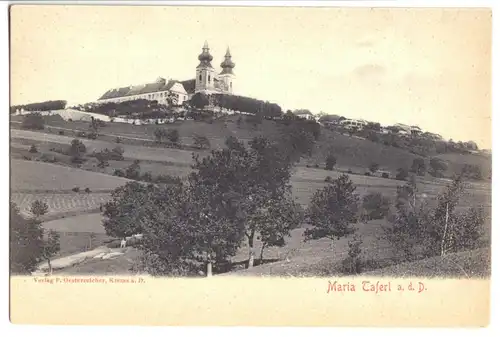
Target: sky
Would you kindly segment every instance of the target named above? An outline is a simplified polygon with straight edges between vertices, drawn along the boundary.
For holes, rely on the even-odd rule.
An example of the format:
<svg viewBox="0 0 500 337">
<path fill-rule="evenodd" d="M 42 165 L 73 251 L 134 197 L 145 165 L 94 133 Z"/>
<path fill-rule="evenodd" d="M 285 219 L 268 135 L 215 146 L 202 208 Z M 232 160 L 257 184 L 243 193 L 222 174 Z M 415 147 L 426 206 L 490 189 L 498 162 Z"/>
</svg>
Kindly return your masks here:
<svg viewBox="0 0 500 337">
<path fill-rule="evenodd" d="M 277 103 L 285 110 L 303 109 L 378 122 L 384 125 L 399 123 L 417 125 L 426 131 L 435 132 L 455 141 L 475 140 L 481 148 L 491 148 L 491 11 L 486 9 L 363 8 L 217 7 L 14 5 L 11 9 L 11 105 L 63 98 L 71 104 L 95 101 L 110 88 L 154 82 L 160 76 L 169 79 L 184 80 L 193 78 L 203 43 L 207 39 L 213 58 L 212 65 L 218 69 L 229 46 L 235 63 L 235 93 Z"/>
</svg>

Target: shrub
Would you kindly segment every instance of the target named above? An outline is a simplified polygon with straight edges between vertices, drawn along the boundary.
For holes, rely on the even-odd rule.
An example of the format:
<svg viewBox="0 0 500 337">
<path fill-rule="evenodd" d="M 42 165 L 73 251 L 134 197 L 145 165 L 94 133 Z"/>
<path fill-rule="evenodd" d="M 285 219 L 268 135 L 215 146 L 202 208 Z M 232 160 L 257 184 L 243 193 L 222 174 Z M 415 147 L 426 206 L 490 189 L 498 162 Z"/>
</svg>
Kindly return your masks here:
<svg viewBox="0 0 500 337">
<path fill-rule="evenodd" d="M 38 149 L 37 149 L 36 145 L 31 145 L 29 152 L 32 153 L 38 153 Z"/>
<path fill-rule="evenodd" d="M 382 174 L 382 178 L 389 178 L 389 174 L 385 172 L 383 173 Z"/>
<path fill-rule="evenodd" d="M 333 170 L 334 166 L 336 165 L 336 161 L 337 161 L 335 157 L 331 154 L 327 156 L 326 160 L 325 169 L 330 171 Z"/>
<path fill-rule="evenodd" d="M 127 177 L 129 179 L 138 180 L 140 177 L 140 169 L 139 160 L 135 160 L 129 167 L 128 166 L 125 172 L 125 177 Z"/>
<path fill-rule="evenodd" d="M 178 143 L 180 138 L 179 133 L 177 129 L 171 129 L 170 131 L 169 129 L 166 135 L 167 138 L 171 143 L 176 144 Z"/>
<path fill-rule="evenodd" d="M 438 158 L 431 158 L 430 161 L 429 174 L 430 174 L 435 177 L 443 177 L 443 173 L 447 170 L 447 163 L 442 160 Z"/>
<path fill-rule="evenodd" d="M 315 168 L 319 168 L 319 164 L 316 163 L 314 166 Z"/>
<path fill-rule="evenodd" d="M 327 176 L 324 181 L 328 183 L 332 182 L 333 180 L 331 176 Z"/>
<path fill-rule="evenodd" d="M 358 274 L 362 272 L 362 267 L 363 263 L 361 255 L 361 250 L 360 245 L 361 247 L 362 242 L 359 236 L 355 235 L 348 243 L 349 249 L 348 253 L 348 257 L 342 260 L 342 267 L 341 269 L 344 274 L 352 275 L 353 274 Z"/>
<path fill-rule="evenodd" d="M 116 137 L 116 141 L 115 139 L 116 143 L 121 143 L 122 141 L 120 137 Z"/>
<path fill-rule="evenodd" d="M 65 134 L 64 130 L 61 130 L 57 133 L 60 135 L 64 135 Z"/>
<path fill-rule="evenodd" d="M 85 189 L 85 193 L 91 193 L 91 191 L 88 187 L 86 188 Z"/>
<path fill-rule="evenodd" d="M 371 173 L 369 172 L 365 172 L 364 175 L 367 176 L 371 176 Z"/>
<path fill-rule="evenodd" d="M 57 162 L 57 158 L 54 156 L 49 155 L 45 154 L 42 154 L 40 158 L 41 161 L 46 162 L 53 163 Z"/>
<path fill-rule="evenodd" d="M 147 182 L 152 182 L 153 180 L 151 172 L 148 172 L 144 173 L 140 179 L 141 180 Z"/>
<path fill-rule="evenodd" d="M 125 173 L 121 170 L 119 169 L 115 169 L 115 171 L 113 173 L 114 176 L 123 177 L 125 177 Z"/>
<path fill-rule="evenodd" d="M 401 180 L 403 181 L 407 179 L 408 177 L 408 172 L 407 170 L 403 168 L 399 168 L 397 173 L 396 178 L 397 180 Z"/>
<path fill-rule="evenodd" d="M 154 182 L 162 184 L 181 184 L 182 182 L 181 178 L 172 176 L 170 175 L 158 175 L 154 180 Z"/>
<path fill-rule="evenodd" d="M 375 220 L 384 218 L 388 214 L 389 210 L 389 199 L 385 197 L 380 193 L 369 193 L 363 197 L 362 206 L 362 219 L 366 221 L 371 220 Z"/>
<path fill-rule="evenodd" d="M 79 192 L 80 190 L 80 188 L 79 187 L 76 187 L 72 188 L 72 191 L 75 192 Z"/>
<path fill-rule="evenodd" d="M 89 139 L 95 140 L 97 138 L 97 134 L 96 132 L 92 132 L 88 134 L 87 137 Z"/>
<path fill-rule="evenodd" d="M 372 163 L 369 168 L 370 172 L 374 173 L 378 171 L 377 170 L 379 169 L 379 164 L 377 163 Z"/>
<path fill-rule="evenodd" d="M 353 174 L 353 172 L 350 168 L 347 172 L 349 174 Z"/>
</svg>

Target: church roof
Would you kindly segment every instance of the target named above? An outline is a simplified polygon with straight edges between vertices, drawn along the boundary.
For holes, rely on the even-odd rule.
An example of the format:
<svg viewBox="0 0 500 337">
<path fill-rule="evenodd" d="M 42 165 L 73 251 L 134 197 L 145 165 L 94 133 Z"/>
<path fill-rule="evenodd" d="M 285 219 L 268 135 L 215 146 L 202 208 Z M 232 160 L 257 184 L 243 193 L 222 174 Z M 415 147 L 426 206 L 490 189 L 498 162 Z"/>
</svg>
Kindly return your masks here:
<svg viewBox="0 0 500 337">
<path fill-rule="evenodd" d="M 114 98 L 130 96 L 158 92 L 167 91 L 171 89 L 174 84 L 179 83 L 183 83 L 175 80 L 163 81 L 158 81 L 141 85 L 130 86 L 126 87 L 111 89 L 102 95 L 98 100 L 110 99 Z"/>
<path fill-rule="evenodd" d="M 195 93 L 196 81 L 195 79 L 190 79 L 188 80 L 183 81 L 179 82 L 181 83 L 188 94 L 192 94 Z"/>
</svg>

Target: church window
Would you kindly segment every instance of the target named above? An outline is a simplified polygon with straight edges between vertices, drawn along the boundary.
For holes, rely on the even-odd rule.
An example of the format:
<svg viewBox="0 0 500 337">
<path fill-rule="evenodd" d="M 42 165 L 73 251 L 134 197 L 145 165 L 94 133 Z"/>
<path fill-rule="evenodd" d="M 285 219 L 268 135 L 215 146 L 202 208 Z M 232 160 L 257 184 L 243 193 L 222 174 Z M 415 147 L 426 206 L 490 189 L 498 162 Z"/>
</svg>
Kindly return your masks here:
<svg viewBox="0 0 500 337">
<path fill-rule="evenodd" d="M 208 75 L 208 81 L 210 84 L 211 79 L 210 75 Z"/>
<path fill-rule="evenodd" d="M 202 75 L 200 73 L 199 78 L 200 83 L 202 80 Z"/>
</svg>

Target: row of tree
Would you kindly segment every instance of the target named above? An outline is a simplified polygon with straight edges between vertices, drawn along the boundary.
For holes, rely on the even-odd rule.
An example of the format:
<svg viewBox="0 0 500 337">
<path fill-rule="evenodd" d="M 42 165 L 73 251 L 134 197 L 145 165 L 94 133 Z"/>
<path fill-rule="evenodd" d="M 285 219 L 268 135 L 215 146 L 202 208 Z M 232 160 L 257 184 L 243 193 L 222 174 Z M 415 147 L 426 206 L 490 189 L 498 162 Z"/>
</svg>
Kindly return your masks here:
<svg viewBox="0 0 500 337">
<path fill-rule="evenodd" d="M 47 101 L 27 104 L 23 105 L 15 105 L 10 107 L 10 114 L 14 113 L 18 110 L 31 111 L 49 111 L 56 110 L 65 109 L 66 105 L 67 105 L 67 101 L 63 100 L 50 100 L 52 101 Z"/>
<path fill-rule="evenodd" d="M 245 112 L 259 115 L 263 117 L 279 117 L 283 114 L 281 107 L 277 104 L 248 97 L 235 95 L 221 94 L 212 94 L 196 93 L 190 100 L 189 104 L 193 107 L 198 109 L 202 109 L 209 106 L 224 108 L 229 110 Z"/>
</svg>

